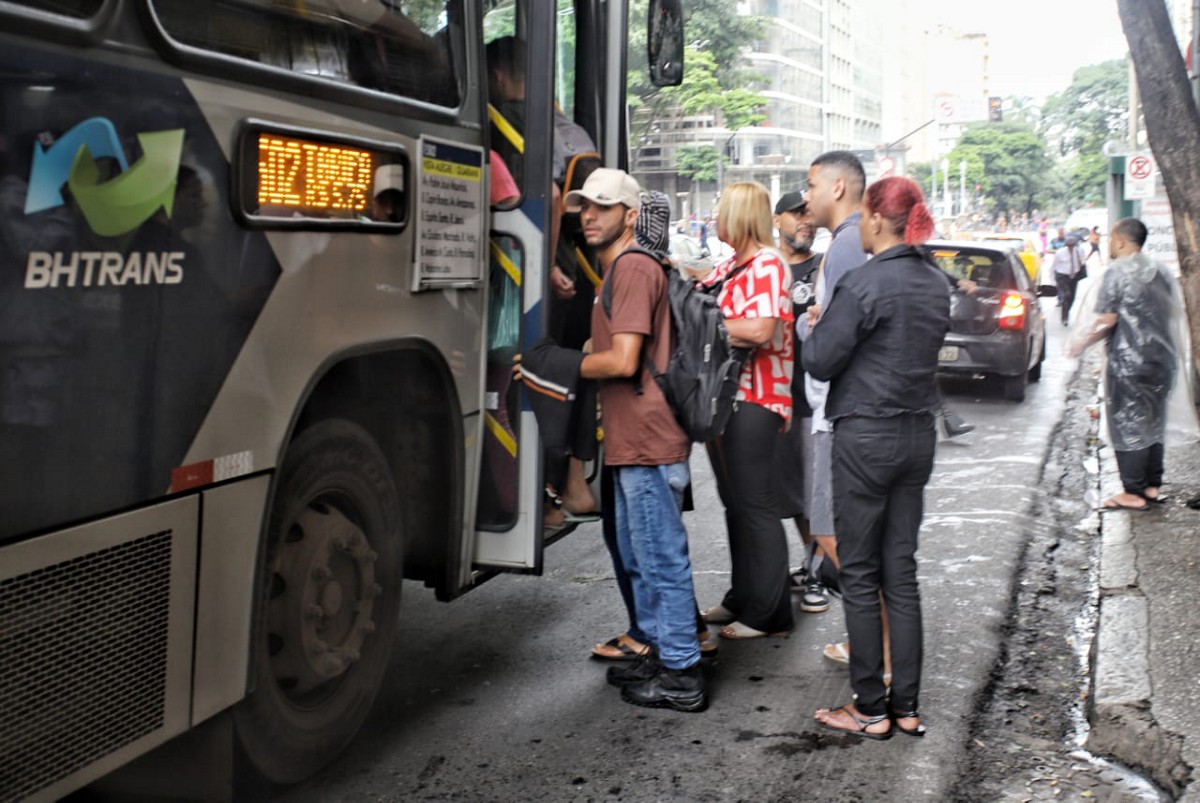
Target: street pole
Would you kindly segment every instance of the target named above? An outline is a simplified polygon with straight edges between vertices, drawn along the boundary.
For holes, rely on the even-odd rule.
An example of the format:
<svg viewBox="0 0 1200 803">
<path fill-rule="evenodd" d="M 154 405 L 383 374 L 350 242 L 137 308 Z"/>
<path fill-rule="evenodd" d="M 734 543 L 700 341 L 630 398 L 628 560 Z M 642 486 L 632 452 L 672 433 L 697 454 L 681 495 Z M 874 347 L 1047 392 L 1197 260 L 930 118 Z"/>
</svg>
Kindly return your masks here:
<svg viewBox="0 0 1200 803">
<path fill-rule="evenodd" d="M 938 164 L 936 158 L 930 162 L 931 170 L 931 180 L 930 193 L 931 205 L 936 205 L 937 199 L 937 178 Z"/>
<path fill-rule="evenodd" d="M 717 185 L 716 194 L 719 195 L 723 186 L 723 147 L 719 146 L 717 148 L 718 163 L 717 166 Z M 714 146 L 718 143 L 714 142 Z"/>
<path fill-rule="evenodd" d="M 960 161 L 960 187 L 959 214 L 964 214 L 966 211 L 966 164 L 965 159 Z"/>
<path fill-rule="evenodd" d="M 948 159 L 943 159 L 941 164 L 943 175 L 943 215 L 947 217 L 951 217 L 951 200 L 949 192 L 949 163 Z"/>
</svg>

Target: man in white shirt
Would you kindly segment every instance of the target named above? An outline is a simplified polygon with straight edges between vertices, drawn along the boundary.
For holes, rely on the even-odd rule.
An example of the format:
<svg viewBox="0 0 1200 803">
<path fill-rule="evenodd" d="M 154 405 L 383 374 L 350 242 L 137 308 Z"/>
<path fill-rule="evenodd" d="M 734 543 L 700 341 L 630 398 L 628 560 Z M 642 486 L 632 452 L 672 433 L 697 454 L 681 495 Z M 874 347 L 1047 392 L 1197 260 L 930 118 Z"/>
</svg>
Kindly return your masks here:
<svg viewBox="0 0 1200 803">
<path fill-rule="evenodd" d="M 1086 251 L 1076 234 L 1069 234 L 1065 239 L 1065 244 L 1055 252 L 1052 265 L 1058 289 L 1058 298 L 1061 309 L 1061 319 L 1063 326 L 1069 325 L 1069 314 L 1075 298 L 1076 288 L 1086 261 Z"/>
</svg>

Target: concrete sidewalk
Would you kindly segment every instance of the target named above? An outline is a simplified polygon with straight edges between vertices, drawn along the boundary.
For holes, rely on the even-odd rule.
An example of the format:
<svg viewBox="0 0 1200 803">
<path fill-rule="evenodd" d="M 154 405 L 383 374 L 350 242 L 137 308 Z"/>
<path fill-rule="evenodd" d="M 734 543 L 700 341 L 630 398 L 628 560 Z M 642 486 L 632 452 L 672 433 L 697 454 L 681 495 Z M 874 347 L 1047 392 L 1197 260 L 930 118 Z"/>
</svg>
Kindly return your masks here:
<svg viewBox="0 0 1200 803">
<path fill-rule="evenodd" d="M 1091 727 L 1086 746 L 1091 753 L 1112 758 L 1145 773 L 1176 799 L 1200 802 L 1200 783 L 1193 783 L 1200 765 L 1200 547 L 1200 511 L 1189 506 L 1189 502 L 1200 507 L 1200 444 L 1168 449 L 1164 490 L 1166 500 L 1146 511 L 1099 513 L 1102 539 L 1099 579 L 1100 608 L 1093 655 L 1093 691 L 1088 718 Z M 1121 489 L 1113 452 L 1105 443 L 1098 446 L 1100 474 L 1099 498 L 1104 500 Z"/>
</svg>

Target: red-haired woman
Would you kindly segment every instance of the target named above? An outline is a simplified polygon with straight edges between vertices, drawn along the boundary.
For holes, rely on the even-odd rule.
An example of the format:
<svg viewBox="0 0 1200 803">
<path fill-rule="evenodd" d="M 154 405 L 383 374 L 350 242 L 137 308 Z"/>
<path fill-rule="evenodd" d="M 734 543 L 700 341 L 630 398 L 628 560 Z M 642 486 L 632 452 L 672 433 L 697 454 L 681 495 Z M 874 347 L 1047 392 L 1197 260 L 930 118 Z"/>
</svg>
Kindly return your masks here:
<svg viewBox="0 0 1200 803">
<path fill-rule="evenodd" d="M 929 237 L 934 225 L 917 184 L 907 178 L 890 177 L 869 186 L 864 197 L 861 225 L 863 249 L 874 256 L 863 266 L 843 276 L 803 347 L 803 364 L 813 377 L 831 382 L 826 415 L 834 424 L 833 469 L 834 507 L 844 607 L 850 646 L 850 673 L 856 701 L 836 709 L 817 709 L 816 719 L 825 728 L 855 732 L 872 739 L 889 739 L 895 730 L 917 737 L 925 733 L 918 710 L 923 635 L 915 556 L 923 510 L 923 492 L 932 470 L 936 437 L 935 414 L 940 404 L 936 382 L 937 354 L 949 326 L 949 288 L 946 276 L 925 260 L 916 246 Z M 890 622 L 892 684 L 889 702 L 885 692 L 881 592 Z"/>
</svg>

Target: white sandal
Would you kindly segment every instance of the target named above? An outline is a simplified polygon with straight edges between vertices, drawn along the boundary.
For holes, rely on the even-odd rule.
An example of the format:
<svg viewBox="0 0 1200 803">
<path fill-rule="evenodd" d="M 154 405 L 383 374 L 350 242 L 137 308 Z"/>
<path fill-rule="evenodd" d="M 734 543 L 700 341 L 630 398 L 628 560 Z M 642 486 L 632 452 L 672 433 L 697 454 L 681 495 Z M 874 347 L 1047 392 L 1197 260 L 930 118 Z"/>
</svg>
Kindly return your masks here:
<svg viewBox="0 0 1200 803">
<path fill-rule="evenodd" d="M 736 615 L 722 605 L 719 604 L 706 610 L 702 613 L 702 617 L 707 624 L 720 625 L 727 625 L 736 621 Z"/>
<path fill-rule="evenodd" d="M 735 621 L 724 627 L 719 631 L 719 635 L 724 638 L 737 640 L 738 639 L 752 639 L 768 637 L 787 637 L 791 631 L 782 631 L 770 633 L 756 629 Z"/>
<path fill-rule="evenodd" d="M 827 644 L 822 653 L 824 657 L 839 664 L 848 665 L 850 660 L 849 645 L 845 642 Z"/>
</svg>

